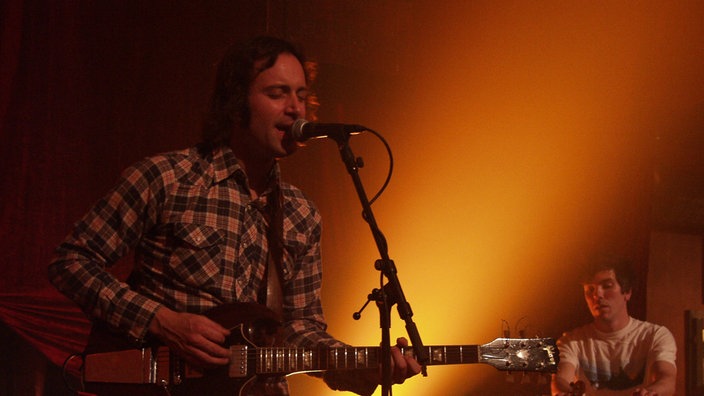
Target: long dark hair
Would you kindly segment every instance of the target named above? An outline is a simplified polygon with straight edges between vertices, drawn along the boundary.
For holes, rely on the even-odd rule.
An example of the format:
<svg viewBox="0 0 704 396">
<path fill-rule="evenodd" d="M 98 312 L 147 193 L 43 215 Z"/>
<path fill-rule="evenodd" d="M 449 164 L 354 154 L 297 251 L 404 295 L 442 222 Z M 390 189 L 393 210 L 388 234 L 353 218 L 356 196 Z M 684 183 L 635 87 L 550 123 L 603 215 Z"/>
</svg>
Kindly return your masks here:
<svg viewBox="0 0 704 396">
<path fill-rule="evenodd" d="M 201 152 L 206 152 L 220 146 L 228 144 L 234 127 L 248 125 L 250 118 L 249 104 L 247 99 L 251 84 L 258 74 L 274 65 L 279 55 L 283 53 L 289 53 L 297 58 L 301 65 L 305 65 L 305 58 L 297 46 L 283 39 L 267 36 L 260 36 L 250 40 L 232 45 L 227 51 L 219 64 L 209 110 L 206 116 L 202 134 Z"/>
</svg>

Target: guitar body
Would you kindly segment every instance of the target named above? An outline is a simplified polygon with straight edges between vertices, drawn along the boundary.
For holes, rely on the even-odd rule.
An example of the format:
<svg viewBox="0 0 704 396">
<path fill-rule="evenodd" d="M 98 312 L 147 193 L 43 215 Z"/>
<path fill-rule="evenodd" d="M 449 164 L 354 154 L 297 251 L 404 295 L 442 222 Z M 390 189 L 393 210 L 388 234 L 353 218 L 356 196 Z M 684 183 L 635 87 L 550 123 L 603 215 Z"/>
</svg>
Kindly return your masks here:
<svg viewBox="0 0 704 396">
<path fill-rule="evenodd" d="M 245 395 L 247 390 L 257 385 L 255 379 L 256 356 L 250 353 L 245 355 L 247 371 L 233 376 L 230 372 L 232 366 L 225 366 L 209 370 L 200 370 L 189 366 L 164 346 L 156 344 L 139 349 L 131 348 L 123 336 L 119 336 L 100 326 L 94 326 L 86 351 L 86 359 L 92 359 L 84 370 L 85 390 L 89 393 L 99 396 L 185 396 L 208 395 Z M 237 349 L 254 351 L 259 346 L 271 346 L 275 344 L 280 324 L 273 312 L 261 305 L 253 303 L 234 303 L 217 307 L 207 312 L 206 316 L 230 330 L 231 334 L 226 341 L 226 345 Z M 121 375 L 120 371 L 138 372 L 133 374 Z"/>
</svg>

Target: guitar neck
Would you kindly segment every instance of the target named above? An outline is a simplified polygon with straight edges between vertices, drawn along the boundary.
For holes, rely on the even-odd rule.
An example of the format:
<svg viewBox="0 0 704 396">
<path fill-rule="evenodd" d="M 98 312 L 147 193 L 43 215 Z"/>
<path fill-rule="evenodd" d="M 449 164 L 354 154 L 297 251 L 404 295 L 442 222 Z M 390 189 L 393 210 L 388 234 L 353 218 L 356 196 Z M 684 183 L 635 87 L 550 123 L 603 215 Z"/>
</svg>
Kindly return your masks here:
<svg viewBox="0 0 704 396">
<path fill-rule="evenodd" d="M 554 341 L 550 339 L 514 339 L 500 338 L 490 343 L 481 345 L 435 346 L 424 346 L 428 360 L 425 365 L 439 365 L 485 363 L 504 371 L 555 371 L 559 357 Z M 381 358 L 381 347 L 343 347 L 312 349 L 271 348 L 256 348 L 252 351 L 240 351 L 243 360 L 248 353 L 255 353 L 256 357 L 249 355 L 248 359 L 255 358 L 257 374 L 285 374 L 297 372 L 333 370 L 350 370 L 376 368 L 380 366 Z M 404 355 L 414 356 L 414 349 L 410 347 L 400 349 Z"/>
</svg>

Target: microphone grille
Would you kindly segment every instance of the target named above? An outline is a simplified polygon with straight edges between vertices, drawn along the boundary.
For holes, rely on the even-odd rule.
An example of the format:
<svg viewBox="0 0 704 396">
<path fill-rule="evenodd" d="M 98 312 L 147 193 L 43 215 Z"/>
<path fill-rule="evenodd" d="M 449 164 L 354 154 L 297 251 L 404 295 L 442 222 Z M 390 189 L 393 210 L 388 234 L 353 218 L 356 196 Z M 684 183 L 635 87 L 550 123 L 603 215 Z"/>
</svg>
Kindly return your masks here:
<svg viewBox="0 0 704 396">
<path fill-rule="evenodd" d="M 296 120 L 293 124 L 291 128 L 291 134 L 294 139 L 295 140 L 299 140 L 303 135 L 303 129 L 304 125 L 308 123 L 308 121 L 304 119 L 301 118 Z"/>
</svg>

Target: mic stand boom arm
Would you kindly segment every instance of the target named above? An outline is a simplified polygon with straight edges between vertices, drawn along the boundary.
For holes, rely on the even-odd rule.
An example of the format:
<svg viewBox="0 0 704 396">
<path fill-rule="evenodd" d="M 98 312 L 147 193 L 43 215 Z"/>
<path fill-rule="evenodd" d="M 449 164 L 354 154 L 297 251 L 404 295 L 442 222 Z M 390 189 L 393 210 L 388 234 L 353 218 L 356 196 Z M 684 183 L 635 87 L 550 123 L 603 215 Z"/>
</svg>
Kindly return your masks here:
<svg viewBox="0 0 704 396">
<path fill-rule="evenodd" d="M 398 278 L 396 268 L 393 262 L 389 257 L 387 243 L 376 222 L 370 204 L 359 176 L 358 170 L 361 166 L 351 149 L 349 143 L 350 134 L 345 132 L 342 127 L 338 133 L 331 133 L 327 135 L 337 142 L 341 157 L 352 179 L 363 209 L 363 218 L 369 225 L 381 258 L 375 262 L 375 266 L 388 280 L 387 284 L 382 287 L 376 300 L 379 308 L 382 337 L 381 351 L 382 357 L 382 395 L 388 395 L 392 384 L 391 372 L 390 333 L 390 309 L 396 302 L 399 315 L 406 323 L 406 330 L 412 345 L 417 361 L 423 366 L 427 365 L 428 357 L 417 328 L 412 319 L 413 313 L 409 303 L 407 302 Z"/>
</svg>

